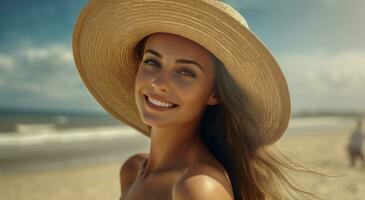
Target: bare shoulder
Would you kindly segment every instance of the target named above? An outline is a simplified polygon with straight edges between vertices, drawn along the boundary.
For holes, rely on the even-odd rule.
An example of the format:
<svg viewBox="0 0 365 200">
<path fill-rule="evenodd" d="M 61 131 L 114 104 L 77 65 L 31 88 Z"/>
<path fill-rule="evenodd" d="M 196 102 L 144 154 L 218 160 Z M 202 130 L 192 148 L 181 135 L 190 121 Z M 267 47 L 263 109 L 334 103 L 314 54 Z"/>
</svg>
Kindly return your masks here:
<svg viewBox="0 0 365 200">
<path fill-rule="evenodd" d="M 218 199 L 223 200 L 233 200 L 234 198 L 230 180 L 226 172 L 223 167 L 215 165 L 208 164 L 204 164 L 200 163 L 189 167 L 175 184 L 172 192 L 173 200 L 182 200 L 189 199 L 193 200 L 197 199 L 202 200 Z"/>
<path fill-rule="evenodd" d="M 121 191 L 122 193 L 126 191 L 134 181 L 137 175 L 139 167 L 142 163 L 148 156 L 148 154 L 146 153 L 139 153 L 131 156 L 123 163 L 120 169 L 120 181 Z"/>
</svg>

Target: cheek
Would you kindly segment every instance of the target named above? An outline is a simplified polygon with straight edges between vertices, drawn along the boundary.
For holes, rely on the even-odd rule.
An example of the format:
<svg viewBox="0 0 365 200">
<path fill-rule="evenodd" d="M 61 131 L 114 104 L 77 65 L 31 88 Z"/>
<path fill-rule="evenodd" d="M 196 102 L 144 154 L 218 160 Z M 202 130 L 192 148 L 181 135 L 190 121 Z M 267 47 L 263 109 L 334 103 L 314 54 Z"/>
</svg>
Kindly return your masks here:
<svg viewBox="0 0 365 200">
<path fill-rule="evenodd" d="M 147 79 L 146 74 L 141 66 L 140 66 L 137 72 L 135 82 L 136 90 L 139 89 L 140 86 L 143 85 L 144 81 L 145 83 L 148 78 Z"/>
<path fill-rule="evenodd" d="M 204 105 L 207 98 L 208 92 L 208 84 L 207 84 L 201 80 L 195 80 L 189 83 L 184 83 L 176 84 L 176 91 L 178 91 L 178 93 L 181 99 L 184 103 L 185 105 L 189 105 L 190 108 L 197 106 L 201 107 L 201 105 Z"/>
<path fill-rule="evenodd" d="M 154 73 L 146 69 L 145 68 L 142 64 L 137 71 L 136 80 L 136 84 L 141 84 L 149 81 L 152 80 L 155 75 L 154 74 Z"/>
</svg>

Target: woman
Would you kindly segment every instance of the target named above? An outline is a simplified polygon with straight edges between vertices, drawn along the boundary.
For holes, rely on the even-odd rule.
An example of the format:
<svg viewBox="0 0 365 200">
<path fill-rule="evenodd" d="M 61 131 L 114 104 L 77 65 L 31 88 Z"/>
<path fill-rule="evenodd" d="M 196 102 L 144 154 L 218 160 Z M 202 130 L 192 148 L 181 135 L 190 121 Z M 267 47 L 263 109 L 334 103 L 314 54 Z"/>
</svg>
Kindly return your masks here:
<svg viewBox="0 0 365 200">
<path fill-rule="evenodd" d="M 113 116 L 151 138 L 150 152 L 133 155 L 122 164 L 120 176 L 122 194 L 121 199 L 127 200 L 144 199 L 205 199 L 236 200 L 285 199 L 286 189 L 306 193 L 298 189 L 287 180 L 282 167 L 295 169 L 285 161 L 278 158 L 271 147 L 282 135 L 287 127 L 290 116 L 290 98 L 286 81 L 275 59 L 257 37 L 250 31 L 244 18 L 230 6 L 218 0 L 138 0 L 95 0 L 90 2 L 82 12 L 75 27 L 73 46 L 75 61 L 79 72 L 85 84 L 99 103 Z"/>
</svg>

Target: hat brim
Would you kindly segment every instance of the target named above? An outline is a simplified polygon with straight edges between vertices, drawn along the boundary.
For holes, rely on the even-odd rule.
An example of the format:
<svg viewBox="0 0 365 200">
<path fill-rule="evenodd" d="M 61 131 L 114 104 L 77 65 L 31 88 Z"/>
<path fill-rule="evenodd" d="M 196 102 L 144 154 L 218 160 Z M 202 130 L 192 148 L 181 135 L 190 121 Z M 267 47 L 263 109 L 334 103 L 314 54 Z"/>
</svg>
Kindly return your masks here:
<svg viewBox="0 0 365 200">
<path fill-rule="evenodd" d="M 204 47 L 214 54 L 224 64 L 234 80 L 247 94 L 247 102 L 259 124 L 262 132 L 266 134 L 267 143 L 273 143 L 285 132 L 289 121 L 291 109 L 289 92 L 286 80 L 276 60 L 265 46 L 246 26 L 241 15 L 231 7 L 221 2 L 214 0 L 182 0 L 178 1 L 168 0 L 129 0 L 119 1 L 111 0 L 95 1 L 89 3 L 81 13 L 75 26 L 73 37 L 73 52 L 76 66 L 83 81 L 96 100 L 113 116 L 147 136 L 150 137 L 150 127 L 143 122 L 135 103 L 134 88 L 135 80 L 139 65 L 136 52 L 136 46 L 143 38 L 153 33 L 160 32 L 172 33 L 188 38 Z"/>
</svg>

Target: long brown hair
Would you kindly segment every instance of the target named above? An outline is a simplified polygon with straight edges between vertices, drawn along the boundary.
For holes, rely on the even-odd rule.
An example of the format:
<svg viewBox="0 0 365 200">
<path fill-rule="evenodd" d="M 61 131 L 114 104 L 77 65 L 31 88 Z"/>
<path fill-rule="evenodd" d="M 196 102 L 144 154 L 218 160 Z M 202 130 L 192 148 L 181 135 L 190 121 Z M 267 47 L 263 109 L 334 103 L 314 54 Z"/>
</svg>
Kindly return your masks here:
<svg viewBox="0 0 365 200">
<path fill-rule="evenodd" d="M 313 194 L 300 189 L 289 180 L 289 174 L 284 170 L 289 169 L 297 171 L 317 173 L 296 164 L 286 157 L 277 149 L 275 145 L 264 145 L 264 138 L 265 134 L 259 132 L 258 126 L 259 126 L 252 113 L 249 106 L 245 104 L 245 96 L 244 92 L 234 81 L 221 61 L 212 54 L 214 61 L 215 76 L 214 88 L 221 102 L 213 106 L 207 106 L 201 121 L 200 132 L 204 142 L 216 159 L 223 165 L 227 172 L 231 181 L 235 200 L 281 200 L 291 198 L 296 198 L 293 192 L 303 194 L 303 196 L 319 198 Z M 139 59 L 142 60 L 143 52 L 148 36 L 139 42 L 136 48 L 136 53 Z"/>
<path fill-rule="evenodd" d="M 234 194 L 236 200 L 278 200 L 287 199 L 290 195 L 291 199 L 296 198 L 292 192 L 297 192 L 307 197 L 311 197 L 318 198 L 314 194 L 304 191 L 289 181 L 290 177 L 286 170 L 287 169 L 304 172 L 318 173 L 310 170 L 293 162 L 284 156 L 275 145 L 269 145 L 265 144 L 265 134 L 260 132 L 258 127 L 259 125 L 245 100 L 246 96 L 244 92 L 234 81 L 226 69 L 223 63 L 213 55 L 216 78 L 214 87 L 217 94 L 222 103 L 207 107 L 203 116 L 201 128 L 201 134 L 204 141 L 211 151 L 226 169 L 232 183 Z"/>
</svg>

